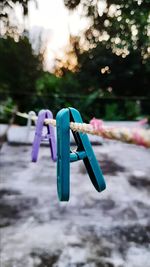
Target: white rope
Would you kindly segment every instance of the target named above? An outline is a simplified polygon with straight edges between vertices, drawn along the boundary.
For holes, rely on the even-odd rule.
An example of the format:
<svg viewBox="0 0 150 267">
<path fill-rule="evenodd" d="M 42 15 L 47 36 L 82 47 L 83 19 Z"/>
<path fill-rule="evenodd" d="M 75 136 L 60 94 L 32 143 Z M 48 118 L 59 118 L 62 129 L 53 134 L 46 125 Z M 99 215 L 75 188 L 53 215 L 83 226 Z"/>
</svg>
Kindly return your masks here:
<svg viewBox="0 0 150 267">
<path fill-rule="evenodd" d="M 99 129 L 95 129 L 91 124 L 82 123 L 70 122 L 70 129 L 74 131 L 100 136 L 104 138 L 115 140 L 122 141 L 122 142 L 131 143 L 144 146 L 148 148 L 150 148 L 150 130 L 136 128 L 132 129 L 127 128 L 123 127 L 118 128 L 120 127 L 115 128 L 115 127 L 104 126 Z M 46 125 L 50 124 L 56 127 L 56 120 L 52 119 L 45 119 L 44 122 Z M 29 115 L 25 113 L 22 113 L 18 111 L 19 112 L 15 112 L 15 113 L 16 115 L 24 118 L 27 119 L 29 118 Z M 30 117 L 33 121 L 37 121 L 37 116 L 30 116 Z M 14 113 L 14 111 L 10 110 L 7 108 L 6 110 L 10 112 Z"/>
</svg>

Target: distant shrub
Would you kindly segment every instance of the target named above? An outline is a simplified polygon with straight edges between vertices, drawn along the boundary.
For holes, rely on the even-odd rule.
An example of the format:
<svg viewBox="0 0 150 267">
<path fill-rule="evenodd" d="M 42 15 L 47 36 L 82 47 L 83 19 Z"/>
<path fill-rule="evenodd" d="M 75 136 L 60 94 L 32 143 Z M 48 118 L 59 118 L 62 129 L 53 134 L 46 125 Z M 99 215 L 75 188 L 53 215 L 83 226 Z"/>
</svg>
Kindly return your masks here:
<svg viewBox="0 0 150 267">
<path fill-rule="evenodd" d="M 119 109 L 119 105 L 117 103 L 113 103 L 111 104 L 107 104 L 105 109 L 105 113 L 104 120 L 108 120 L 113 121 L 123 120 L 124 118 L 123 112 Z"/>
<path fill-rule="evenodd" d="M 140 115 L 141 111 L 140 110 L 140 104 L 137 100 L 136 102 L 134 101 L 127 101 L 125 104 L 126 119 L 130 120 L 137 119 Z"/>
</svg>

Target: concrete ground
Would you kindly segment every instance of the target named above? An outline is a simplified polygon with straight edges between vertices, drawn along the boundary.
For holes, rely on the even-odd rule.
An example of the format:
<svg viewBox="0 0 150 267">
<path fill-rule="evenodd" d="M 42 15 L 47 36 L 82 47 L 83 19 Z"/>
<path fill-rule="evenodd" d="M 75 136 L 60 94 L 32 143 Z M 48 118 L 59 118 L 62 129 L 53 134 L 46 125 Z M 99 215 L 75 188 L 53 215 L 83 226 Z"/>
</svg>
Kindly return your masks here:
<svg viewBox="0 0 150 267">
<path fill-rule="evenodd" d="M 108 189 L 101 193 L 97 193 L 92 185 L 81 160 L 71 164 L 71 194 L 69 203 L 60 203 L 57 197 L 56 184 L 56 164 L 50 158 L 49 147 L 40 147 L 40 153 L 38 163 L 31 163 L 31 146 L 10 146 L 5 143 L 2 148 L 0 159 L 1 170 L 0 203 L 0 227 L 1 234 L 0 239 L 1 243 L 0 266 L 5 267 L 107 267 L 150 267 L 150 156 L 150 149 L 145 148 L 132 145 L 123 144 L 119 142 L 106 142 L 101 146 L 93 146 L 94 151 L 103 171 Z"/>
</svg>

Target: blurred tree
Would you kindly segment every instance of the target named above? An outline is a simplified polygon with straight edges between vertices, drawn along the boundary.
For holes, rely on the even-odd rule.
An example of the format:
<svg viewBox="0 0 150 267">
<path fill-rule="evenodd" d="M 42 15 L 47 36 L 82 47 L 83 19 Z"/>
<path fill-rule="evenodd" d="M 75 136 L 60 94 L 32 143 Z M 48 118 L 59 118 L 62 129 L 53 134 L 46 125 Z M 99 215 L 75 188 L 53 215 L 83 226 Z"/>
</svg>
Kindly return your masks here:
<svg viewBox="0 0 150 267">
<path fill-rule="evenodd" d="M 63 57 L 55 59 L 55 73 L 57 76 L 61 76 L 65 75 L 68 71 L 71 72 L 76 72 L 78 69 L 78 57 L 80 53 L 79 42 L 79 38 L 77 37 L 70 36 L 69 41 L 69 43 L 64 50 L 64 54 Z"/>
<path fill-rule="evenodd" d="M 150 60 L 149 56 L 150 50 L 149 26 L 150 0 L 129 0 L 125 1 L 117 0 L 85 0 L 70 0 L 72 1 L 64 0 L 65 5 L 71 10 L 75 9 L 79 4 L 82 8 L 82 15 L 90 18 L 89 26 L 79 40 L 73 44 L 76 48 L 75 53 L 77 58 L 78 66 L 77 76 L 84 92 L 89 92 L 101 88 L 103 91 L 103 95 L 112 95 L 112 93 L 117 95 L 140 96 L 150 96 Z"/>
<path fill-rule="evenodd" d="M 51 97 L 58 93 L 60 90 L 60 80 L 61 80 L 60 78 L 55 76 L 55 75 L 48 72 L 43 72 L 43 74 L 38 78 L 36 82 L 36 86 L 37 94 L 40 96 L 47 96 Z"/>
<path fill-rule="evenodd" d="M 26 36 L 19 37 L 18 42 L 15 42 L 13 38 L 9 37 L 0 39 L 0 92 L 2 96 L 6 90 L 12 98 L 17 104 L 21 110 L 25 110 L 27 105 L 28 107 L 34 102 L 36 90 L 36 81 L 39 76 L 42 72 L 42 60 L 41 55 L 35 55 L 32 49 L 30 42 Z"/>
<path fill-rule="evenodd" d="M 29 1 L 32 1 L 30 0 L 1 0 L 0 3 L 0 15 L 3 19 L 3 17 L 8 17 L 9 9 L 11 9 L 15 6 L 13 5 L 17 3 L 20 4 L 22 6 L 23 10 L 23 14 L 26 15 L 28 14 L 28 5 Z"/>
<path fill-rule="evenodd" d="M 149 38 L 148 34 L 149 28 L 150 2 L 149 0 L 129 0 L 125 1 L 117 0 L 70 0 L 64 0 L 65 5 L 70 9 L 76 8 L 80 4 L 83 10 L 83 16 L 89 17 L 91 22 L 90 22 L 89 27 L 85 32 L 85 36 L 91 49 L 94 45 L 100 42 L 106 43 L 107 47 L 111 47 L 113 52 L 125 56 L 131 50 L 136 49 L 140 49 L 142 55 L 147 54 L 147 50 L 149 46 Z"/>
<path fill-rule="evenodd" d="M 62 77 L 58 77 L 54 74 L 52 74 L 48 72 L 43 72 L 43 73 L 36 82 L 37 96 L 41 101 L 45 107 L 46 107 L 50 106 L 50 110 L 51 108 L 55 114 L 59 110 L 63 107 L 74 106 L 78 107 L 79 105 L 80 100 L 78 96 L 78 93 L 80 88 L 79 83 L 75 76 L 73 72 L 68 72 Z"/>
<path fill-rule="evenodd" d="M 55 75 L 48 72 L 43 72 L 43 73 L 37 81 L 36 83 L 37 93 L 40 96 L 53 96 L 57 95 L 62 96 L 71 96 L 72 94 L 72 93 L 77 95 L 78 93 L 78 89 L 80 89 L 80 86 L 78 80 L 77 80 L 75 75 L 71 72 L 67 72 L 63 77 L 58 77 Z"/>
<path fill-rule="evenodd" d="M 28 6 L 29 2 L 34 1 L 37 5 L 37 1 L 35 0 L 1 0 L 0 3 L 0 35 L 8 34 L 8 35 L 12 36 L 17 34 L 17 23 L 14 23 L 14 13 L 15 15 L 14 9 L 16 4 L 19 4 L 22 8 L 23 17 L 24 15 L 25 17 L 28 13 Z"/>
<path fill-rule="evenodd" d="M 98 89 L 102 89 L 100 92 L 100 96 L 110 96 L 114 95 L 131 96 L 150 96 L 150 61 L 149 59 L 141 61 L 141 56 L 138 50 L 132 51 L 129 55 L 124 58 L 112 53 L 111 48 L 107 49 L 104 45 L 100 43 L 97 47 L 84 52 L 78 57 L 78 61 L 80 65 L 80 69 L 76 74 L 78 80 L 81 85 L 82 83 L 82 90 L 85 92 L 91 92 Z"/>
</svg>

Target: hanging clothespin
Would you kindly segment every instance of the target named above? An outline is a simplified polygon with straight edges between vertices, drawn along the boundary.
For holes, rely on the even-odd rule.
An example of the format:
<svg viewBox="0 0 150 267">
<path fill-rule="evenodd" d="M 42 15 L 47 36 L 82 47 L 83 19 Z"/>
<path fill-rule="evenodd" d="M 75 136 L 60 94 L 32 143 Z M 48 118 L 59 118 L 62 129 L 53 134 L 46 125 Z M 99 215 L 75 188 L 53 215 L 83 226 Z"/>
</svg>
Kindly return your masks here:
<svg viewBox="0 0 150 267">
<path fill-rule="evenodd" d="M 103 191 L 106 187 L 104 178 L 101 170 L 92 148 L 91 144 L 88 137 L 86 133 L 76 132 L 72 131 L 77 147 L 76 151 L 70 151 L 70 122 L 83 123 L 80 113 L 76 109 L 72 108 L 64 108 L 58 112 L 56 117 L 57 137 L 57 187 L 59 199 L 62 201 L 68 201 L 70 192 L 70 162 L 78 161 L 79 160 L 83 160 L 84 163 L 92 183 L 98 192 Z"/>
<path fill-rule="evenodd" d="M 28 114 L 27 126 L 25 127 L 27 127 L 26 136 L 26 141 L 27 143 L 31 140 L 29 140 L 32 124 L 32 118 L 35 117 L 36 117 L 36 113 L 34 111 L 30 111 Z"/>
<path fill-rule="evenodd" d="M 44 120 L 47 119 L 53 119 L 53 115 L 51 111 L 49 110 L 41 110 L 38 114 L 38 118 L 36 123 L 36 127 L 34 139 L 32 149 L 32 162 L 36 162 L 37 161 L 39 149 L 41 141 L 48 140 L 49 142 L 51 152 L 51 156 L 54 162 L 55 160 L 56 162 L 56 142 L 54 133 L 54 129 L 53 126 L 49 125 L 46 125 L 47 130 L 47 134 L 43 134 Z"/>
</svg>

